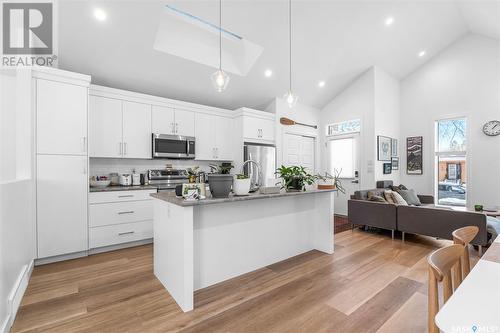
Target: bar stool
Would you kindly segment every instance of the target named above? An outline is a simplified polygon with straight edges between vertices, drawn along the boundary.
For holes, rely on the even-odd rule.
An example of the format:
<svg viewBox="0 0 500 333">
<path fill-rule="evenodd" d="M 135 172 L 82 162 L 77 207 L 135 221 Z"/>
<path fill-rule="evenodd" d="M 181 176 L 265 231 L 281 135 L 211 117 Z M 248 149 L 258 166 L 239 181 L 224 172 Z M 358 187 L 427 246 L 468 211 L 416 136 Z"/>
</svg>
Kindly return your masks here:
<svg viewBox="0 0 500 333">
<path fill-rule="evenodd" d="M 464 250 L 463 246 L 458 244 L 454 244 L 449 246 L 439 249 L 430 254 L 427 259 L 429 272 L 428 299 L 428 331 L 431 333 L 439 333 L 439 329 L 436 325 L 434 320 L 436 315 L 439 310 L 438 289 L 438 282 L 443 282 L 443 304 L 447 302 L 453 292 L 460 284 L 462 280 L 461 264 L 461 260 Z"/>
<path fill-rule="evenodd" d="M 479 228 L 476 226 L 468 226 L 455 230 L 452 234 L 454 243 L 464 246 L 464 252 L 462 258 L 462 280 L 469 274 L 470 270 L 470 265 L 469 246 L 470 242 L 475 238 L 479 231 Z"/>
</svg>

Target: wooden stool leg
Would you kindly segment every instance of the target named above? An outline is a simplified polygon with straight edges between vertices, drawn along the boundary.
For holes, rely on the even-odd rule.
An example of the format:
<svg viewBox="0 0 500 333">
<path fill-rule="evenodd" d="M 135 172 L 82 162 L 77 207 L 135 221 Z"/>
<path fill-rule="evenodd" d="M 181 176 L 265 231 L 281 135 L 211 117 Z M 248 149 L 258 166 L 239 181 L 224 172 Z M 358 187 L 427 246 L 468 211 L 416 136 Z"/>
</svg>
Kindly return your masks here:
<svg viewBox="0 0 500 333">
<path fill-rule="evenodd" d="M 437 281 L 431 268 L 429 268 L 428 277 L 429 275 L 428 284 L 428 329 L 429 333 L 439 333 L 439 329 L 435 323 L 435 317 L 437 313 L 439 308 L 438 297 L 438 290 Z"/>
</svg>

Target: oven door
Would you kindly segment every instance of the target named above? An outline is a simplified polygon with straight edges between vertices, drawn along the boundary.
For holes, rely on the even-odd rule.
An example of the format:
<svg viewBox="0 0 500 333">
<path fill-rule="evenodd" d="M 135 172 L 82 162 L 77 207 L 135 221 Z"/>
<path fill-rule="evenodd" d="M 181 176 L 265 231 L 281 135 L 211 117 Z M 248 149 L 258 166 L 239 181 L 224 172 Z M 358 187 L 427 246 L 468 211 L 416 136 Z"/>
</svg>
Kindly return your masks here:
<svg viewBox="0 0 500 333">
<path fill-rule="evenodd" d="M 188 137 L 172 135 L 157 134 L 153 133 L 152 136 L 152 158 L 164 158 L 187 159 L 195 159 L 194 151 L 190 152 L 190 143 L 194 143 L 194 137 Z"/>
</svg>

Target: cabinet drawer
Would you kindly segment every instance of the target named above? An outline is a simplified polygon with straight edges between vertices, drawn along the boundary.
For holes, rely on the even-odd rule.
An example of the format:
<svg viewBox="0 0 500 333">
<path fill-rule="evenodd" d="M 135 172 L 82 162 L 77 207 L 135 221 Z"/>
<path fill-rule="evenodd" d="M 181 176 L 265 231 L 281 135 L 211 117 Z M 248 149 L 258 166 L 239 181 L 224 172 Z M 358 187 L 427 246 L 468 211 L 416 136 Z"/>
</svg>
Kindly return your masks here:
<svg viewBox="0 0 500 333">
<path fill-rule="evenodd" d="M 143 200 L 141 201 L 120 202 L 112 203 L 94 204 L 89 206 L 89 226 L 94 227 L 117 224 L 149 220 L 153 219 L 153 200 Z"/>
<path fill-rule="evenodd" d="M 116 202 L 127 201 L 146 200 L 150 200 L 153 198 L 149 195 L 152 193 L 156 193 L 156 190 L 133 190 L 131 191 L 119 191 L 99 192 L 95 192 L 89 193 L 89 204 L 101 203 Z"/>
<path fill-rule="evenodd" d="M 152 238 L 153 236 L 153 220 L 147 221 L 130 223 L 113 225 L 89 228 L 89 242 L 90 248 L 95 248 L 129 242 Z"/>
</svg>

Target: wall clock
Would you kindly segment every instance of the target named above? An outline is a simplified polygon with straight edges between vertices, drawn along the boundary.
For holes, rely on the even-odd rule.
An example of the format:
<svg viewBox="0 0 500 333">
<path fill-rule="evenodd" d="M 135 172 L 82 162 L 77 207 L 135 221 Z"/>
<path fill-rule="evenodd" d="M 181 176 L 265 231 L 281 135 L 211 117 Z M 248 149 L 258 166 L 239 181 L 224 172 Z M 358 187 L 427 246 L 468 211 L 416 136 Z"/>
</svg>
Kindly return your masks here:
<svg viewBox="0 0 500 333">
<path fill-rule="evenodd" d="M 484 134 L 488 135 L 489 136 L 496 136 L 500 134 L 500 121 L 496 120 L 492 120 L 494 121 L 490 121 L 484 124 L 483 129 Z"/>
</svg>

